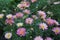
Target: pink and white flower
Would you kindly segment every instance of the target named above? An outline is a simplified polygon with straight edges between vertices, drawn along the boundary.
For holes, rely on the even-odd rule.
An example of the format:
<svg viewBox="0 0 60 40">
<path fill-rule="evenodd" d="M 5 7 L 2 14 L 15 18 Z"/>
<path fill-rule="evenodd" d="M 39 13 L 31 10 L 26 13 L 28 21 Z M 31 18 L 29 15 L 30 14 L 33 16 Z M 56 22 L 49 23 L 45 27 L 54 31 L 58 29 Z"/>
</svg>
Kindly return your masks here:
<svg viewBox="0 0 60 40">
<path fill-rule="evenodd" d="M 46 13 L 45 12 L 40 10 L 39 12 L 38 10 L 38 15 L 42 18 L 46 18 Z"/>
<path fill-rule="evenodd" d="M 59 21 L 58 23 L 55 19 L 54 23 L 57 25 L 59 25 Z"/>
<path fill-rule="evenodd" d="M 47 37 L 45 40 L 53 40 L 51 37 Z"/>
<path fill-rule="evenodd" d="M 14 20 L 12 19 L 6 19 L 6 24 L 8 24 L 12 25 L 14 22 Z"/>
<path fill-rule="evenodd" d="M 30 14 L 30 10 L 26 9 L 22 11 L 26 14 Z"/>
<path fill-rule="evenodd" d="M 22 1 L 21 3 L 16 6 L 21 9 L 25 9 L 25 8 L 30 6 L 30 3 L 27 1 Z"/>
<path fill-rule="evenodd" d="M 21 9 L 24 9 L 25 8 L 23 4 L 18 4 L 17 7 Z"/>
<path fill-rule="evenodd" d="M 40 23 L 39 26 L 39 28 L 45 30 L 43 29 L 48 29 L 48 27 L 46 23 Z"/>
<path fill-rule="evenodd" d="M 19 12 L 17 13 L 16 14 L 17 19 L 18 18 L 21 18 L 25 15 L 23 13 Z"/>
<path fill-rule="evenodd" d="M 47 24 L 50 25 L 55 25 L 53 24 L 59 25 L 59 24 L 56 20 L 49 18 L 47 18 L 46 21 Z"/>
<path fill-rule="evenodd" d="M 26 18 L 25 23 L 28 24 L 32 24 L 33 23 L 33 19 L 31 18 Z"/>
<path fill-rule="evenodd" d="M 56 35 L 59 34 L 60 34 L 60 27 L 55 27 L 52 29 L 53 33 L 54 31 Z"/>
<path fill-rule="evenodd" d="M 42 40 L 44 39 L 40 36 L 38 36 L 33 39 L 35 40 Z"/>
<path fill-rule="evenodd" d="M 27 1 L 23 1 L 21 2 L 24 6 L 25 7 L 29 7 L 30 5 L 31 4 Z"/>
</svg>

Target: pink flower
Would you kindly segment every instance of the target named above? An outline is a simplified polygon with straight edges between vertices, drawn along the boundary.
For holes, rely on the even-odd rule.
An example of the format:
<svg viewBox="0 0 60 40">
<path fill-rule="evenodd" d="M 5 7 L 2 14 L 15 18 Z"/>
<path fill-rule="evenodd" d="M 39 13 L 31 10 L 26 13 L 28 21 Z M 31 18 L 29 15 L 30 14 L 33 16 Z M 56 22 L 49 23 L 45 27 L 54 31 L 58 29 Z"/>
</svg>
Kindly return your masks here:
<svg viewBox="0 0 60 40">
<path fill-rule="evenodd" d="M 27 18 L 25 21 L 26 24 L 32 24 L 33 23 L 33 19 L 31 18 Z"/>
<path fill-rule="evenodd" d="M 44 40 L 54 40 L 52 38 L 48 37 Z"/>
<path fill-rule="evenodd" d="M 54 24 L 58 25 L 58 22 L 57 21 L 50 18 L 48 18 L 47 17 L 46 22 L 48 25 L 53 25 Z"/>
<path fill-rule="evenodd" d="M 43 11 L 38 11 L 38 15 L 42 17 L 40 18 L 46 18 L 46 13 Z"/>
<path fill-rule="evenodd" d="M 57 25 L 59 25 L 59 21 L 58 23 L 55 19 L 54 23 Z"/>
<path fill-rule="evenodd" d="M 27 1 L 23 1 L 22 3 L 25 7 L 29 7 L 30 5 L 31 4 Z"/>
<path fill-rule="evenodd" d="M 6 24 L 8 24 L 12 25 L 14 22 L 14 20 L 12 19 L 6 19 Z"/>
<path fill-rule="evenodd" d="M 54 31 L 56 35 L 59 34 L 60 34 L 60 27 L 55 27 L 52 29 L 53 33 Z"/>
<path fill-rule="evenodd" d="M 21 9 L 25 9 L 25 8 L 30 6 L 30 3 L 27 1 L 22 1 L 21 3 L 16 6 Z"/>
<path fill-rule="evenodd" d="M 17 7 L 21 9 L 24 9 L 25 8 L 23 4 L 18 4 Z"/>
<path fill-rule="evenodd" d="M 26 29 L 24 28 L 21 28 L 17 29 L 17 35 L 21 36 L 25 36 L 26 34 Z"/>
<path fill-rule="evenodd" d="M 26 9 L 22 11 L 25 12 L 23 13 L 30 14 L 30 10 Z"/>
<path fill-rule="evenodd" d="M 32 3 L 36 2 L 38 0 L 31 0 Z"/>
<path fill-rule="evenodd" d="M 44 39 L 40 36 L 38 36 L 33 39 L 35 40 L 42 40 Z"/>
<path fill-rule="evenodd" d="M 22 18 L 24 14 L 20 12 L 19 12 L 17 13 L 16 14 L 17 19 L 18 18 Z"/>
<path fill-rule="evenodd" d="M 46 27 L 48 27 L 46 23 L 40 23 L 39 26 L 39 28 L 44 30 L 45 29 L 49 29 Z"/>
</svg>

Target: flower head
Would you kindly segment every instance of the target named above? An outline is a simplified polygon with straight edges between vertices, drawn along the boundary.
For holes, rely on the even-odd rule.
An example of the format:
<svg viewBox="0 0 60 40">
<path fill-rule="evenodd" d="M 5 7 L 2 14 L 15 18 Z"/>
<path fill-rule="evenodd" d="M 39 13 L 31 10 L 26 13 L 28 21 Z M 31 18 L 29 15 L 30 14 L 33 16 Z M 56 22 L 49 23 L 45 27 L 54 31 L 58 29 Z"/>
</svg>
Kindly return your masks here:
<svg viewBox="0 0 60 40">
<path fill-rule="evenodd" d="M 44 39 L 40 36 L 38 36 L 33 39 L 35 40 L 42 40 Z"/>
<path fill-rule="evenodd" d="M 33 23 L 33 19 L 31 18 L 27 18 L 25 21 L 26 24 L 32 24 Z"/>
<path fill-rule="evenodd" d="M 16 25 L 19 27 L 23 26 L 23 23 L 17 23 Z"/>
<path fill-rule="evenodd" d="M 8 14 L 7 16 L 6 14 L 6 18 L 10 19 L 10 17 L 11 19 L 13 15 L 12 14 Z"/>
<path fill-rule="evenodd" d="M 4 14 L 0 14 L 0 18 L 3 18 Z"/>
<path fill-rule="evenodd" d="M 60 27 L 55 27 L 51 30 L 54 32 L 56 33 L 54 34 L 60 34 Z"/>
<path fill-rule="evenodd" d="M 17 7 L 21 9 L 24 9 L 24 5 L 22 4 L 18 4 Z"/>
<path fill-rule="evenodd" d="M 55 19 L 54 23 L 57 25 L 59 25 L 59 21 L 58 23 Z"/>
<path fill-rule="evenodd" d="M 26 29 L 24 28 L 21 28 L 17 29 L 17 35 L 21 36 L 25 36 L 26 34 Z"/>
<path fill-rule="evenodd" d="M 52 38 L 48 37 L 44 40 L 54 40 Z"/>
<path fill-rule="evenodd" d="M 24 6 L 25 7 L 29 7 L 30 5 L 31 4 L 27 1 L 23 1 L 21 2 Z"/>
<path fill-rule="evenodd" d="M 40 23 L 39 26 L 39 28 L 44 30 L 45 29 L 49 29 L 46 27 L 48 27 L 46 23 Z"/>
<path fill-rule="evenodd" d="M 48 25 L 58 24 L 58 22 L 57 21 L 50 18 L 48 18 L 47 17 L 46 22 Z"/>
<path fill-rule="evenodd" d="M 25 9 L 25 8 L 30 6 L 30 3 L 26 1 L 22 1 L 21 3 L 16 6 L 21 9 Z"/>
<path fill-rule="evenodd" d="M 10 39 L 12 37 L 12 33 L 9 32 L 5 34 L 5 38 L 8 39 Z"/>
<path fill-rule="evenodd" d="M 24 14 L 20 12 L 19 12 L 17 13 L 16 14 L 17 19 L 18 18 L 22 18 Z"/>
<path fill-rule="evenodd" d="M 26 9 L 22 11 L 26 14 L 30 14 L 30 10 Z"/>
<path fill-rule="evenodd" d="M 14 22 L 14 20 L 12 19 L 6 19 L 6 24 L 8 24 L 12 25 Z"/>
<path fill-rule="evenodd" d="M 38 15 L 42 17 L 40 18 L 46 18 L 46 13 L 43 11 L 38 11 Z"/>
</svg>

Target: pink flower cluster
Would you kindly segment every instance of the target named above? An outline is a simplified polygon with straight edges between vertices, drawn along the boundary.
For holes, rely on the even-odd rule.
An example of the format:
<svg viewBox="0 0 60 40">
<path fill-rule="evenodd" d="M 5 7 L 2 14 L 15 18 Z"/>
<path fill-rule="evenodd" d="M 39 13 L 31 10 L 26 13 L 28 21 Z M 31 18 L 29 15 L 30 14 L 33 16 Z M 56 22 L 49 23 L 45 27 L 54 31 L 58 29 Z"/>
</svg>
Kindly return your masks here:
<svg viewBox="0 0 60 40">
<path fill-rule="evenodd" d="M 39 26 L 39 28 L 45 30 L 43 29 L 48 29 L 48 27 L 46 23 L 40 23 Z"/>
<path fill-rule="evenodd" d="M 27 1 L 22 1 L 21 3 L 16 6 L 21 9 L 25 9 L 25 8 L 30 6 L 30 3 Z"/>
<path fill-rule="evenodd" d="M 5 21 L 6 24 L 14 25 L 14 22 L 16 24 L 16 22 L 15 21 L 18 21 L 19 23 L 17 24 L 17 26 L 21 26 L 22 25 L 23 26 L 24 25 L 25 26 L 24 24 L 28 25 L 28 24 L 31 25 L 34 24 L 35 27 L 38 24 L 38 26 L 37 26 L 39 29 L 41 29 L 43 32 L 44 30 L 48 30 L 49 29 L 49 26 L 52 26 L 52 25 L 59 25 L 59 22 L 54 19 L 51 18 L 47 18 L 47 15 L 46 12 L 42 11 L 41 10 L 37 11 L 37 15 L 33 15 L 31 14 L 31 10 L 27 9 L 28 7 L 30 7 L 30 2 L 26 1 L 27 0 L 21 1 L 21 3 L 18 4 L 17 7 L 20 8 L 20 11 L 22 9 L 22 12 L 18 12 L 16 14 L 12 15 L 12 14 L 8 14 L 8 15 L 6 15 L 6 20 Z M 22 37 L 22 36 L 25 36 L 27 34 L 27 29 L 23 27 L 18 27 L 16 33 L 17 35 Z M 36 36 L 34 39 L 34 40 L 53 40 L 53 38 L 50 37 L 46 37 L 45 39 L 43 39 L 43 37 L 42 36 Z M 57 26 L 57 27 L 53 27 L 51 31 L 57 35 L 57 34 L 60 34 L 60 27 Z M 36 2 L 37 0 L 31 0 L 32 3 Z M 36 24 L 34 24 L 35 23 L 35 21 L 38 21 L 39 20 L 40 22 L 36 22 Z M 34 30 L 35 31 L 33 27 L 32 27 L 32 30 Z M 27 14 L 28 16 L 25 15 Z M 24 23 L 21 22 L 23 21 Z M 25 19 L 24 19 L 25 16 Z M 31 28 L 30 26 L 29 27 Z M 21 20 L 21 19 L 23 19 Z M 44 21 L 42 22 L 42 21 Z M 40 20 L 41 20 L 41 21 Z"/>
</svg>

